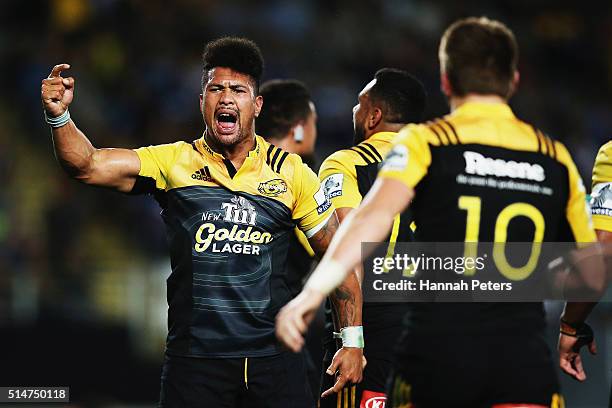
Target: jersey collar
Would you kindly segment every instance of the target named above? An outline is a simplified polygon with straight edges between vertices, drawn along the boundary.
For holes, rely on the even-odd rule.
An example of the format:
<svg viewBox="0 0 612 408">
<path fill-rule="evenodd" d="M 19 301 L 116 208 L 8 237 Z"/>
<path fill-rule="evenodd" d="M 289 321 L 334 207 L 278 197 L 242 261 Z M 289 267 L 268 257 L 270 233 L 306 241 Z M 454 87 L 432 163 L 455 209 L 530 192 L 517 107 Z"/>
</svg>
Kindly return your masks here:
<svg viewBox="0 0 612 408">
<path fill-rule="evenodd" d="M 391 141 L 392 140 L 397 136 L 397 132 L 392 132 L 384 131 L 382 132 L 378 132 L 372 135 L 367 139 L 364 141 L 367 142 L 373 140 L 387 141 Z"/>
<path fill-rule="evenodd" d="M 200 138 L 194 141 L 197 150 L 206 157 L 221 161 L 225 159 L 222 155 L 214 151 L 207 143 L 203 134 Z M 262 137 L 255 135 L 255 147 L 248 154 L 248 158 L 253 159 L 261 156 Z"/>
<path fill-rule="evenodd" d="M 466 102 L 452 112 L 450 116 L 460 116 L 481 117 L 485 116 L 488 117 L 511 118 L 515 117 L 509 105 L 502 103 Z"/>
</svg>

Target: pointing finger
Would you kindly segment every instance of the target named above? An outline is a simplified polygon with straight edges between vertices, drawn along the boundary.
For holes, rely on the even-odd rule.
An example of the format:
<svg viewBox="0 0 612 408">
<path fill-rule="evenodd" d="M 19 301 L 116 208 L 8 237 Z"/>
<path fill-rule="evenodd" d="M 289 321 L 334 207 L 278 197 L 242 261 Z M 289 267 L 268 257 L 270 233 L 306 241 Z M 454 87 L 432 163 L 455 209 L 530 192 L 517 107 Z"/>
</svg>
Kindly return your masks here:
<svg viewBox="0 0 612 408">
<path fill-rule="evenodd" d="M 325 397 L 333 393 L 337 393 L 341 391 L 344 387 L 344 386 L 347 382 L 347 380 L 341 373 L 338 377 L 336 382 L 333 387 L 329 388 L 329 389 L 322 393 L 321 397 Z"/>
<path fill-rule="evenodd" d="M 61 74 L 61 72 L 70 68 L 70 65 L 68 64 L 59 64 L 54 66 L 49 76 L 49 78 L 59 77 Z"/>
<path fill-rule="evenodd" d="M 574 377 L 580 381 L 584 381 L 586 378 L 586 374 L 583 367 L 581 359 L 581 358 L 578 354 L 574 360 L 572 365 L 578 374 Z"/>
<path fill-rule="evenodd" d="M 567 359 L 563 358 L 561 359 L 560 360 L 560 366 L 563 371 L 569 375 L 575 378 L 577 377 L 578 373 L 572 366 L 570 362 Z"/>
</svg>

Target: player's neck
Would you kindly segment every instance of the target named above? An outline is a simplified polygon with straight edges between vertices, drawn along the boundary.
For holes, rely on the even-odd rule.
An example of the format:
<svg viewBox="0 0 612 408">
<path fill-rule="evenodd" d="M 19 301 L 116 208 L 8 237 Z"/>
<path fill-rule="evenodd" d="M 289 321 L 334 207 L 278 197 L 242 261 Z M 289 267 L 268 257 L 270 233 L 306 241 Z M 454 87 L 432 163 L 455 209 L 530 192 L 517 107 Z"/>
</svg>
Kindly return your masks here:
<svg viewBox="0 0 612 408">
<path fill-rule="evenodd" d="M 491 94 L 475 94 L 471 93 L 461 97 L 457 96 L 450 96 L 449 101 L 451 112 L 457 109 L 461 106 L 467 103 L 477 103 L 500 104 L 506 104 L 507 100 L 499 95 Z"/>
<path fill-rule="evenodd" d="M 269 140 L 269 142 L 284 151 L 291 153 L 298 153 L 297 149 L 296 149 L 291 140 L 291 136 L 287 135 L 286 137 L 282 138 L 273 138 Z"/>
<path fill-rule="evenodd" d="M 205 132 L 205 138 L 206 142 L 212 150 L 221 155 L 226 159 L 230 160 L 237 171 L 240 168 L 244 162 L 250 151 L 254 149 L 256 144 L 255 135 L 253 134 L 246 137 L 237 143 L 232 145 L 223 145 L 213 138 L 209 136 L 208 132 Z"/>
<path fill-rule="evenodd" d="M 366 140 L 378 133 L 385 132 L 392 132 L 396 133 L 400 131 L 402 128 L 406 126 L 406 124 L 400 123 L 383 123 L 378 126 L 374 129 L 367 135 L 366 136 L 364 140 Z"/>
</svg>

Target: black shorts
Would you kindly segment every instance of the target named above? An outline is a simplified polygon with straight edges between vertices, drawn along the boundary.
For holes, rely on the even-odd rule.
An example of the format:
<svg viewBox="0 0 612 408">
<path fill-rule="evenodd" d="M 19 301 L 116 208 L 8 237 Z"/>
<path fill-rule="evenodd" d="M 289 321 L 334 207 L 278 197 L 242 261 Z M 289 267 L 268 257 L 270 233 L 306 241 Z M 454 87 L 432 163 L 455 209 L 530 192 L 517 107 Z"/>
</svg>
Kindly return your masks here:
<svg viewBox="0 0 612 408">
<path fill-rule="evenodd" d="M 530 404 L 548 406 L 560 405 L 561 399 L 555 366 L 543 335 L 509 334 L 433 334 L 428 336 L 406 334 L 398 346 L 396 362 L 388 386 L 388 399 L 386 408 L 393 407 L 436 408 L 445 406 L 479 408 L 490 407 L 496 404 Z"/>
<path fill-rule="evenodd" d="M 160 408 L 194 408 L 211 407 L 222 408 L 261 407 L 272 408 L 290 407 L 313 408 L 314 402 L 306 375 L 306 369 L 303 355 L 285 352 L 278 355 L 263 357 L 235 358 L 197 358 L 166 355 L 163 366 L 161 379 Z"/>
</svg>

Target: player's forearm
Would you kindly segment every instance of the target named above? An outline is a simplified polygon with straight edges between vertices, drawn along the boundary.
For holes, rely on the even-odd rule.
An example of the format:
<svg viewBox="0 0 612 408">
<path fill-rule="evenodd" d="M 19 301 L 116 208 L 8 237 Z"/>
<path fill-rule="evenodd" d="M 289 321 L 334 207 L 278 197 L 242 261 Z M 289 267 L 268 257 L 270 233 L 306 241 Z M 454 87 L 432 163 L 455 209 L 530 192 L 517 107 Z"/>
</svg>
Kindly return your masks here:
<svg viewBox="0 0 612 408">
<path fill-rule="evenodd" d="M 326 256 L 344 264 L 349 270 L 353 270 L 361 264 L 361 257 L 367 257 L 373 250 L 373 246 L 366 246 L 362 249 L 362 243 L 379 242 L 386 238 L 393 223 L 394 215 L 384 208 L 376 207 L 369 205 L 365 205 L 348 215 L 336 233 L 336 237 L 332 242 Z"/>
<path fill-rule="evenodd" d="M 360 285 L 354 272 L 348 276 L 343 283 L 330 294 L 330 299 L 339 324 L 338 330 L 345 327 L 362 325 L 362 294 Z"/>
<path fill-rule="evenodd" d="M 58 128 L 52 128 L 52 135 L 55 154 L 61 166 L 71 177 L 82 180 L 87 178 L 88 173 L 90 173 L 93 166 L 93 157 L 96 150 L 84 133 L 77 128 L 72 120 L 63 126 Z"/>
<path fill-rule="evenodd" d="M 568 302 L 565 307 L 561 318 L 567 322 L 573 324 L 579 324 L 584 322 L 587 318 L 592 310 L 597 304 L 596 302 Z M 602 230 L 597 229 L 596 232 L 598 241 L 607 244 L 603 246 L 604 261 L 606 264 L 606 273 L 610 270 L 609 266 L 610 264 L 608 260 L 610 255 L 606 254 L 610 247 L 609 245 L 612 241 L 612 233 Z"/>
<path fill-rule="evenodd" d="M 367 257 L 373 249 L 369 246 L 364 247 L 362 255 L 361 242 L 379 242 L 386 238 L 392 225 L 394 214 L 387 210 L 374 206 L 365 205 L 349 214 L 336 233 L 320 264 L 306 284 L 306 286 L 327 294 L 346 279 L 350 271 L 354 270 L 361 261 L 361 256 Z"/>
<path fill-rule="evenodd" d="M 565 321 L 571 324 L 578 324 L 582 323 L 586 320 L 590 313 L 597 303 L 595 302 L 568 302 L 565 307 L 561 318 Z"/>
</svg>

